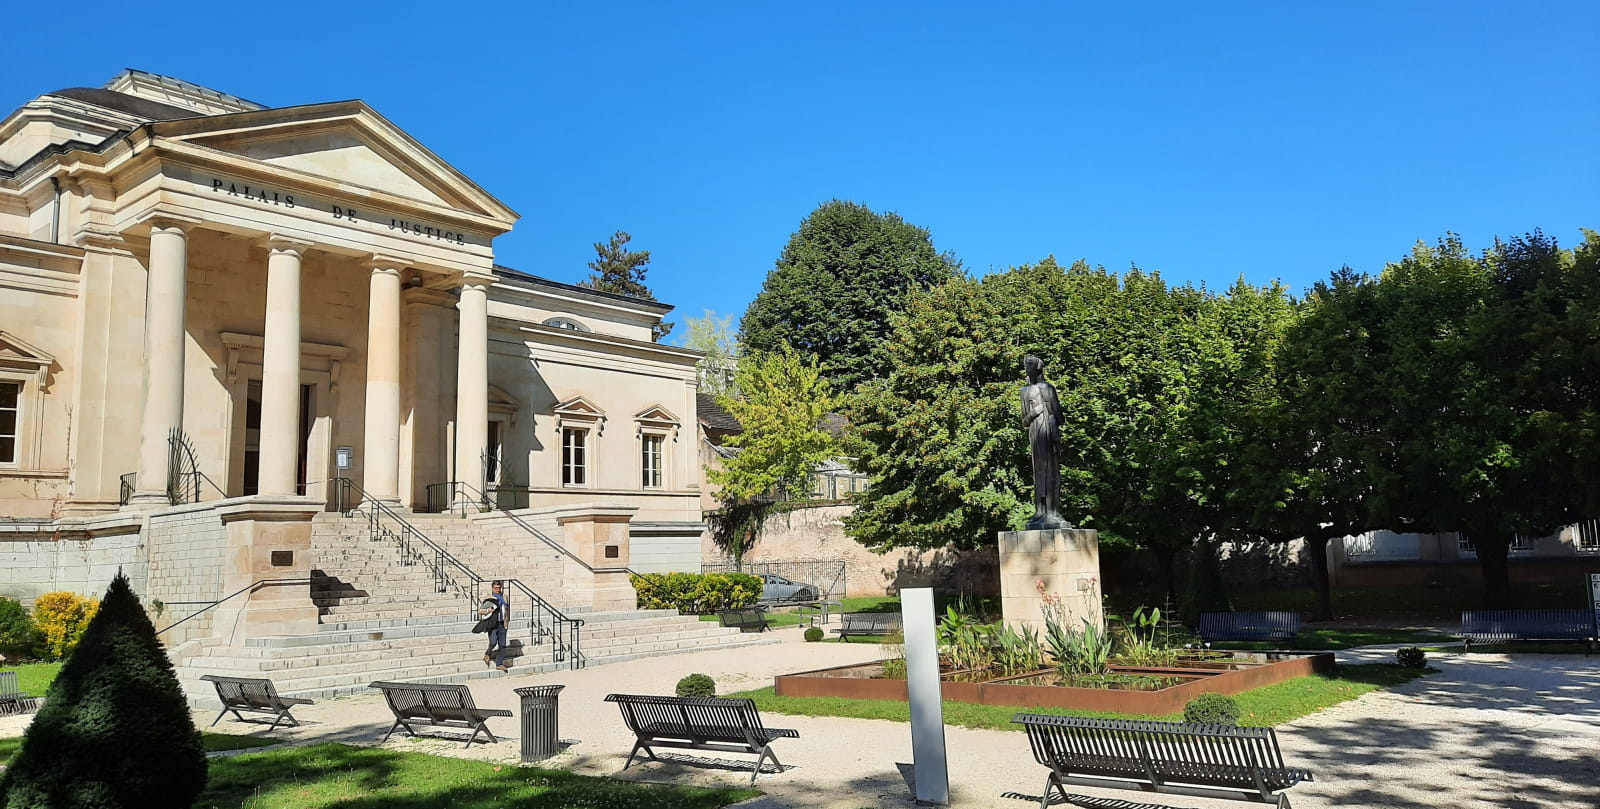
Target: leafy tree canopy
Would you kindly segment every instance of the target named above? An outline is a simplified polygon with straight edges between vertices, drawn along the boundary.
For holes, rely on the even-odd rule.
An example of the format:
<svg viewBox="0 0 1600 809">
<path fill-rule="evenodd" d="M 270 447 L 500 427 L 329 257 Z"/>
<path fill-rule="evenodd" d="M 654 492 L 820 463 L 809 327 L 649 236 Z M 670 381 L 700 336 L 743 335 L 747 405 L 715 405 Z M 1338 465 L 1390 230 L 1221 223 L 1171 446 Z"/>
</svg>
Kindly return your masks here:
<svg viewBox="0 0 1600 809">
<path fill-rule="evenodd" d="M 740 350 L 737 334 L 734 328 L 731 315 L 720 317 L 708 308 L 703 317 L 686 317 L 688 330 L 683 342 L 684 347 L 703 352 L 705 356 L 697 364 L 700 391 L 713 396 L 729 395 L 734 392 L 733 379 Z"/>
<path fill-rule="evenodd" d="M 774 352 L 786 346 L 817 358 L 824 375 L 838 391 L 849 391 L 863 380 L 882 377 L 889 372 L 881 347 L 890 330 L 890 314 L 903 310 L 911 292 L 925 290 L 961 275 L 958 261 L 935 250 L 928 231 L 904 221 L 894 213 L 879 214 L 858 203 L 833 200 L 814 210 L 791 238 L 741 322 L 741 341 L 748 351 Z"/>
<path fill-rule="evenodd" d="M 740 451 L 724 461 L 721 468 L 711 467 L 706 471 L 709 481 L 719 487 L 718 497 L 726 501 L 739 501 L 797 492 L 817 465 L 836 456 L 838 450 L 835 438 L 823 428 L 824 416 L 838 409 L 839 401 L 813 358 L 803 357 L 792 348 L 785 347 L 776 352 L 747 354 L 739 363 L 735 378 L 738 397 L 724 396 L 717 401 L 743 425 L 743 432 L 728 437 L 727 442 Z"/>
</svg>

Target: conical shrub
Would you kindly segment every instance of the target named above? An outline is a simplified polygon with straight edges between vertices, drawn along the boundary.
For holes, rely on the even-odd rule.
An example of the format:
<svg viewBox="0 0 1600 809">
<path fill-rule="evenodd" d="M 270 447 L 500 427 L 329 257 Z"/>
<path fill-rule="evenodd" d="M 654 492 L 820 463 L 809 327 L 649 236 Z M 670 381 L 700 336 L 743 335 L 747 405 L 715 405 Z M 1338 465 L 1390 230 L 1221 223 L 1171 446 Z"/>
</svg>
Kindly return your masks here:
<svg viewBox="0 0 1600 809">
<path fill-rule="evenodd" d="M 188 809 L 205 787 L 207 766 L 199 736 L 172 666 L 156 638 L 154 628 L 124 576 L 119 572 L 79 643 L 46 693 L 46 700 L 28 730 L 19 751 L 0 780 L 0 809 Z"/>
</svg>

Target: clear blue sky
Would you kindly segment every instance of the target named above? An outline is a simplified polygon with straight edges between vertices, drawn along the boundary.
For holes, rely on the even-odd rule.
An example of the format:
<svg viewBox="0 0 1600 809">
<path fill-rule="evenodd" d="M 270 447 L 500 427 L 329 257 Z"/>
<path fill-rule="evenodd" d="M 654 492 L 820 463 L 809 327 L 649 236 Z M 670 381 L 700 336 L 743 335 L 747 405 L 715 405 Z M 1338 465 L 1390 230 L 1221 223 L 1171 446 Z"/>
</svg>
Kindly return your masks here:
<svg viewBox="0 0 1600 809">
<path fill-rule="evenodd" d="M 1283 281 L 1297 291 L 1342 265 L 1375 272 L 1414 244 L 1456 230 L 1473 248 L 1539 227 L 1569 246 L 1600 219 L 1600 2 L 1138 3 L 745 2 L 721 3 L 353 3 L 221 5 L 26 2 L 9 11 L 0 103 L 8 110 L 45 91 L 101 84 L 126 66 L 171 75 L 277 107 L 360 97 L 523 215 L 515 231 L 496 242 L 501 263 L 561 281 L 581 281 L 594 244 L 621 228 L 654 257 L 647 283 L 682 315 L 743 312 L 799 221 L 819 203 L 839 197 L 903 215 L 977 274 L 1054 255 L 1123 269 L 1133 262 L 1180 282 Z"/>
</svg>

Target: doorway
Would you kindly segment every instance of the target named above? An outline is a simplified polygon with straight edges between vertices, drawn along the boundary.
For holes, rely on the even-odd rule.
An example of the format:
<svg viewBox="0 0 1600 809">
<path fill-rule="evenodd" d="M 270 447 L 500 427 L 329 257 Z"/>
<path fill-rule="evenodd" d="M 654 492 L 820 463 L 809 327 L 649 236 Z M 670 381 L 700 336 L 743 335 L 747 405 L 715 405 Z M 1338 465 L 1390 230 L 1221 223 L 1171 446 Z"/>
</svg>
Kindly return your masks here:
<svg viewBox="0 0 1600 809">
<path fill-rule="evenodd" d="M 247 382 L 246 391 L 242 480 L 241 495 L 248 496 L 259 494 L 260 434 L 262 386 L 261 380 L 253 379 Z M 296 495 L 307 495 L 309 448 L 312 431 L 315 423 L 314 410 L 315 385 L 301 384 L 300 389 L 297 436 L 296 483 Z"/>
</svg>

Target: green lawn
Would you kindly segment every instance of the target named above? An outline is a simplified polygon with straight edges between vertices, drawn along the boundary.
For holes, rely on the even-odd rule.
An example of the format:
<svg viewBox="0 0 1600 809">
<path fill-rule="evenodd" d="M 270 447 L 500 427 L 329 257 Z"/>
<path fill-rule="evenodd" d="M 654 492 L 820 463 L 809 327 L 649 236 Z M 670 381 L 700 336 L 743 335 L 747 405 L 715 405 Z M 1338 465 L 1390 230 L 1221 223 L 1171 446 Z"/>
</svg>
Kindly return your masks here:
<svg viewBox="0 0 1600 809">
<path fill-rule="evenodd" d="M 280 740 L 261 737 L 202 732 L 202 741 L 204 749 L 208 752 L 215 752 L 269 746 L 278 744 Z M 8 762 L 20 749 L 22 738 L 18 737 L 0 738 L 0 765 Z"/>
<path fill-rule="evenodd" d="M 59 662 L 49 662 L 45 663 L 30 663 L 0 667 L 0 671 L 15 671 L 18 675 L 19 687 L 21 691 L 35 697 L 43 696 L 49 685 L 56 677 L 63 663 Z"/>
<path fill-rule="evenodd" d="M 1253 726 L 1272 726 L 1307 715 L 1378 689 L 1406 682 L 1433 670 L 1405 669 L 1393 664 L 1369 664 L 1365 665 L 1341 665 L 1336 674 L 1301 677 L 1235 696 L 1243 712 L 1241 724 Z M 909 721 L 909 708 L 907 702 L 815 697 L 797 698 L 777 697 L 771 687 L 727 695 L 753 698 L 763 712 L 819 716 L 833 716 L 900 721 Z M 943 707 L 945 724 L 964 727 L 1021 730 L 1009 721 L 1014 714 L 1025 711 L 1077 716 L 1181 721 L 1181 715 L 1134 716 L 1050 708 L 1028 709 L 1005 706 L 991 706 L 945 701 Z"/>
<path fill-rule="evenodd" d="M 611 809 L 713 809 L 763 794 L 755 790 L 642 785 L 551 770 L 496 765 L 491 763 L 329 743 L 211 760 L 209 783 L 195 809 L 498 809 L 511 806 L 540 807 L 604 807 Z"/>
<path fill-rule="evenodd" d="M 841 612 L 895 612 L 899 610 L 899 600 L 895 597 L 848 597 L 840 600 L 841 607 L 830 607 L 830 622 L 835 621 L 834 615 Z M 813 612 L 803 616 L 793 608 L 783 608 L 768 612 L 767 616 L 773 628 L 808 625 Z M 718 616 L 714 615 L 700 615 L 700 621 L 718 621 Z M 831 623 L 823 629 L 837 628 L 836 623 Z"/>
</svg>

